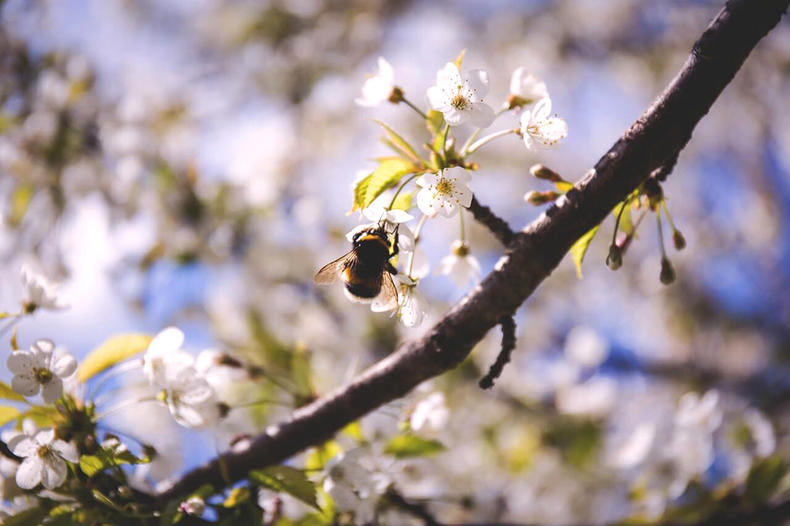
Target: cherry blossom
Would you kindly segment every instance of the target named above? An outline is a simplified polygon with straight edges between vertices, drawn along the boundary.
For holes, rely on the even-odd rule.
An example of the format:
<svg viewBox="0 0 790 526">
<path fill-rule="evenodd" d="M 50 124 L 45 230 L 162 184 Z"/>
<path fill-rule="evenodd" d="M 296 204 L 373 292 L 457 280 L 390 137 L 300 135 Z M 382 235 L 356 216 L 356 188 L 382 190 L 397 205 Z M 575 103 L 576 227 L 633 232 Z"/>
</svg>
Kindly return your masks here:
<svg viewBox="0 0 790 526">
<path fill-rule="evenodd" d="M 551 112 L 552 105 L 550 98 L 543 98 L 535 104 L 534 108 L 525 111 L 522 115 L 520 121 L 520 132 L 523 136 L 524 143 L 529 150 L 554 147 L 561 140 L 567 136 L 568 130 L 567 124 L 563 119 L 556 116 L 552 117 Z"/>
<path fill-rule="evenodd" d="M 485 128 L 491 125 L 495 116 L 491 107 L 484 103 L 483 99 L 488 92 L 489 86 L 489 80 L 487 72 L 478 69 L 469 71 L 463 78 L 456 63 L 448 62 L 442 69 L 437 72 L 436 85 L 429 88 L 427 94 L 431 106 L 442 113 L 446 122 L 451 126 L 456 126 L 469 122 L 479 128 Z"/>
</svg>

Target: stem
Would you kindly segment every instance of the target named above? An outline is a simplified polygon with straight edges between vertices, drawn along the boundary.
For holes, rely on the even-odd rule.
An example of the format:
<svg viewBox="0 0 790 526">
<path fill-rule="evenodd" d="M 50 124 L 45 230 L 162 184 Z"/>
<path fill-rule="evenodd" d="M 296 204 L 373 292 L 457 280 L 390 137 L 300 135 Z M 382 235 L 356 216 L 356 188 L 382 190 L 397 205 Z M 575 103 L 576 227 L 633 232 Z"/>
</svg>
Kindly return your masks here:
<svg viewBox="0 0 790 526">
<path fill-rule="evenodd" d="M 119 410 L 139 403 L 153 401 L 159 401 L 156 397 L 147 396 L 140 398 L 136 399 L 132 399 L 122 402 L 111 408 L 96 416 L 96 420 L 98 421 Z"/>
<path fill-rule="evenodd" d="M 507 129 L 496 132 L 486 136 L 473 143 L 463 155 L 470 155 L 483 146 L 492 141 L 500 137 L 515 133 L 516 133 L 520 130 L 514 128 L 512 129 Z"/>
<path fill-rule="evenodd" d="M 483 128 L 476 128 L 465 142 L 461 149 L 460 154 L 462 157 L 468 153 L 470 146 L 479 135 L 482 132 Z M 505 112 L 508 110 L 507 104 L 495 112 L 493 124 L 494 121 Z"/>
<path fill-rule="evenodd" d="M 428 118 L 426 114 L 415 105 L 403 96 L 401 96 L 401 101 L 411 108 L 420 115 L 423 119 L 427 119 Z"/>
<path fill-rule="evenodd" d="M 405 186 L 412 180 L 420 175 L 419 173 L 415 173 L 406 179 L 398 188 L 392 198 L 389 204 L 385 210 L 390 210 L 394 204 L 396 199 Z"/>
<path fill-rule="evenodd" d="M 465 224 L 463 216 L 464 209 L 463 207 L 459 207 L 459 216 L 460 236 L 460 240 L 462 244 L 466 242 L 465 228 Z"/>
<path fill-rule="evenodd" d="M 95 384 L 86 397 L 86 399 L 92 399 L 105 384 L 110 380 L 126 372 L 135 370 L 141 367 L 139 359 L 135 359 L 124 362 L 113 368 L 106 374 Z"/>
<path fill-rule="evenodd" d="M 673 232 L 677 230 L 674 223 L 673 219 L 666 205 L 666 201 L 662 199 L 661 206 L 666 216 L 673 231 Z"/>
<path fill-rule="evenodd" d="M 449 134 L 449 131 L 450 127 L 449 123 L 446 123 L 443 132 L 443 139 L 442 148 L 443 156 L 445 157 L 444 162 L 445 166 L 446 164 L 446 150 L 447 138 Z"/>
<path fill-rule="evenodd" d="M 629 202 L 630 201 L 626 200 L 617 216 L 616 221 L 614 232 L 613 234 L 612 245 L 615 245 L 616 243 L 617 234 L 619 229 L 619 224 L 622 216 L 626 207 L 628 206 Z"/>
<path fill-rule="evenodd" d="M 665 249 L 663 237 L 663 232 L 661 216 L 660 212 L 657 212 L 656 215 L 658 231 L 659 242 L 662 258 L 666 258 L 666 254 Z"/>
<path fill-rule="evenodd" d="M 242 404 L 231 406 L 229 410 L 243 409 L 260 405 L 268 404 L 281 406 L 282 407 L 292 408 L 293 406 L 285 402 L 275 400 L 265 399 L 250 402 L 246 402 Z"/>
</svg>

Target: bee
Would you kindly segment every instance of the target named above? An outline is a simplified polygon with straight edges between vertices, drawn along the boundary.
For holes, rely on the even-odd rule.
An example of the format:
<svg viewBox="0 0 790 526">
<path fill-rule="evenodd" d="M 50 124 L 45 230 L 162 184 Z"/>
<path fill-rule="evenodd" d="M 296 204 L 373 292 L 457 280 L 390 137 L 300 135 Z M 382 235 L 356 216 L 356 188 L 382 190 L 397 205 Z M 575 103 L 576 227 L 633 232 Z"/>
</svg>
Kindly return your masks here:
<svg viewBox="0 0 790 526">
<path fill-rule="evenodd" d="M 330 284 L 340 279 L 344 283 L 346 296 L 353 301 L 367 303 L 374 301 L 377 303 L 375 310 L 385 311 L 396 309 L 398 302 L 398 293 L 392 278 L 398 272 L 389 260 L 398 254 L 398 235 L 397 226 L 394 232 L 394 241 L 391 249 L 388 232 L 382 223 L 356 232 L 352 239 L 352 249 L 340 258 L 327 264 L 318 271 L 314 278 L 315 284 Z"/>
</svg>

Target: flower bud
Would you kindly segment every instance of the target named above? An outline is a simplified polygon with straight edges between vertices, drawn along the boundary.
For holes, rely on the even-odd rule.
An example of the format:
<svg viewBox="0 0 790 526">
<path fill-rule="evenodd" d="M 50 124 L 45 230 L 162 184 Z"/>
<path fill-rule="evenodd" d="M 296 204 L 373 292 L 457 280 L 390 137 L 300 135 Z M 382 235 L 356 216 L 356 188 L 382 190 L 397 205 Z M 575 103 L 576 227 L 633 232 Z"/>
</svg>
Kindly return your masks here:
<svg viewBox="0 0 790 526">
<path fill-rule="evenodd" d="M 470 249 L 468 243 L 463 242 L 459 241 L 455 241 L 451 248 L 451 252 L 455 255 L 460 257 L 464 257 L 470 254 Z"/>
<path fill-rule="evenodd" d="M 524 200 L 528 203 L 536 206 L 544 204 L 555 200 L 561 195 L 556 192 L 552 191 L 546 191 L 542 192 L 536 191 L 531 191 L 524 195 Z"/>
<path fill-rule="evenodd" d="M 678 230 L 674 230 L 673 235 L 673 242 L 675 247 L 677 251 L 683 250 L 686 246 L 686 241 L 682 233 Z"/>
<path fill-rule="evenodd" d="M 609 249 L 609 253 L 606 259 L 606 264 L 611 270 L 615 270 L 619 269 L 622 265 L 622 251 L 621 247 L 613 243 Z"/>
<path fill-rule="evenodd" d="M 668 285 L 674 282 L 676 277 L 675 271 L 671 263 L 668 258 L 664 257 L 661 261 L 661 265 L 660 280 L 663 285 Z"/>
<path fill-rule="evenodd" d="M 563 182 L 564 180 L 558 173 L 545 166 L 541 164 L 534 164 L 530 169 L 530 173 L 536 178 L 553 182 Z"/>
<path fill-rule="evenodd" d="M 388 101 L 394 104 L 398 104 L 400 102 L 404 100 L 404 93 L 402 89 L 396 86 L 394 86 L 388 98 Z"/>
</svg>

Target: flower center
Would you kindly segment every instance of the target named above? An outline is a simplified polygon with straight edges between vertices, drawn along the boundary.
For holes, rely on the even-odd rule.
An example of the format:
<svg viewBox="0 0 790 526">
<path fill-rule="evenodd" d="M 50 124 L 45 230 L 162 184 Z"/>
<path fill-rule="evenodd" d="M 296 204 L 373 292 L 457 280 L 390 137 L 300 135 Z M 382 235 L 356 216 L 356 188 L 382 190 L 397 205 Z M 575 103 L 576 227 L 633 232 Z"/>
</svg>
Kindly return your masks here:
<svg viewBox="0 0 790 526">
<path fill-rule="evenodd" d="M 469 244 L 464 243 L 457 243 L 452 249 L 453 254 L 460 257 L 464 257 L 470 254 Z"/>
<path fill-rule="evenodd" d="M 462 110 L 466 109 L 469 105 L 469 101 L 459 93 L 452 98 L 450 102 L 451 106 L 458 110 Z"/>
<path fill-rule="evenodd" d="M 51 450 L 50 446 L 46 445 L 40 445 L 36 451 L 37 456 L 40 458 L 44 458 L 50 455 L 51 451 Z"/>
<path fill-rule="evenodd" d="M 438 182 L 436 186 L 436 190 L 438 194 L 447 195 L 451 194 L 454 189 L 454 183 L 446 178 L 441 178 Z"/>
<path fill-rule="evenodd" d="M 54 375 L 49 369 L 45 368 L 35 368 L 34 371 L 34 376 L 37 382 L 43 385 L 48 384 L 52 380 Z"/>
</svg>

